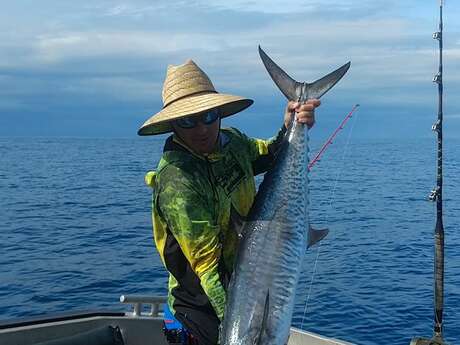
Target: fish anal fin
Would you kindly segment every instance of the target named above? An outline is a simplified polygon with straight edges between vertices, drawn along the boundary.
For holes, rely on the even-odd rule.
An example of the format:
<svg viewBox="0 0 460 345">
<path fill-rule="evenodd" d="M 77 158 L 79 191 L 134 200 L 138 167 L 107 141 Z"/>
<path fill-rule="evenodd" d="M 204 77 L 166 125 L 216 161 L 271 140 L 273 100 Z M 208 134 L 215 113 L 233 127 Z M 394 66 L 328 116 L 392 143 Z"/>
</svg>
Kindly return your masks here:
<svg viewBox="0 0 460 345">
<path fill-rule="evenodd" d="M 314 229 L 314 228 L 310 226 L 308 232 L 308 239 L 307 248 L 308 248 L 314 245 L 319 242 L 324 238 L 326 237 L 330 230 L 326 228 L 322 229 Z"/>
</svg>

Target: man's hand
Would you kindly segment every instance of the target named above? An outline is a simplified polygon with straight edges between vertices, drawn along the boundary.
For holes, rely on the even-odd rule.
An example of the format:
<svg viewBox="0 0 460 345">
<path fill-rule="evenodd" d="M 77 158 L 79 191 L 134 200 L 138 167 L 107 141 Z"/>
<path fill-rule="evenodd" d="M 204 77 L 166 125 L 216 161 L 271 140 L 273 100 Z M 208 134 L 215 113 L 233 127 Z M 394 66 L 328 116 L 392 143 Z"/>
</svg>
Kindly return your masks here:
<svg viewBox="0 0 460 345">
<path fill-rule="evenodd" d="M 310 128 L 314 125 L 315 121 L 314 112 L 315 109 L 320 106 L 321 102 L 317 99 L 309 99 L 306 103 L 302 104 L 298 102 L 293 101 L 289 101 L 289 102 L 286 108 L 285 113 L 284 119 L 285 127 L 288 128 L 290 124 L 291 120 L 291 115 L 294 110 L 295 116 L 298 122 L 302 123 L 307 124 L 308 128 Z"/>
</svg>

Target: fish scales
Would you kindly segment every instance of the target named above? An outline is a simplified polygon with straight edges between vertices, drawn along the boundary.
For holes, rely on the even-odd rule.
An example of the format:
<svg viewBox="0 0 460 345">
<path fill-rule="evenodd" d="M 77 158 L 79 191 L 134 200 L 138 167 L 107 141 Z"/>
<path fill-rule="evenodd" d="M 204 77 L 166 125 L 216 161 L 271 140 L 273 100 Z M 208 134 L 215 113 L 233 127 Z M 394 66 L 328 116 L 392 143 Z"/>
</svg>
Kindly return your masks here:
<svg viewBox="0 0 460 345">
<path fill-rule="evenodd" d="M 308 204 L 308 131 L 304 124 L 293 121 L 288 129 L 272 166 L 265 175 L 242 231 L 243 236 L 240 242 L 234 271 L 228 288 L 228 299 L 220 336 L 220 345 L 285 345 L 288 340 L 294 304 L 295 291 L 300 275 L 307 242 L 309 246 L 318 242 L 327 235 L 328 229 L 314 231 L 309 227 Z M 272 79 L 288 99 L 303 102 L 311 98 L 319 98 L 335 85 L 349 69 L 350 62 L 311 84 L 297 82 L 272 61 L 259 46 L 260 56 Z"/>
<path fill-rule="evenodd" d="M 228 334 L 223 335 L 223 344 L 252 344 L 255 337 L 263 344 L 281 344 L 287 339 L 291 319 L 284 316 L 292 314 L 294 293 L 299 277 L 307 240 L 308 218 L 308 182 L 307 169 L 308 161 L 307 128 L 302 124 L 294 123 L 287 133 L 273 168 L 268 172 L 260 186 L 256 200 L 243 229 L 243 237 L 241 241 L 234 274 L 229 291 L 228 309 L 235 310 L 224 320 L 224 332 L 229 330 Z M 264 314 L 267 328 L 261 333 Z M 265 311 L 266 298 L 268 300 L 267 311 Z M 277 330 L 274 334 L 270 330 Z"/>
</svg>

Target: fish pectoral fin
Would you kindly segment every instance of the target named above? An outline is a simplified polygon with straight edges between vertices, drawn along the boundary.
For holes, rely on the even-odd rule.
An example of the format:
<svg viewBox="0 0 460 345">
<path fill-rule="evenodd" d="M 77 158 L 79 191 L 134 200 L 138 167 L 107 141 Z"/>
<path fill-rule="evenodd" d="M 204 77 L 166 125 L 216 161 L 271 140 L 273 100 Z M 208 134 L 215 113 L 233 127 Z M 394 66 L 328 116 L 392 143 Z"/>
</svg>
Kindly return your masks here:
<svg viewBox="0 0 460 345">
<path fill-rule="evenodd" d="M 310 226 L 308 232 L 308 241 L 307 248 L 308 248 L 314 245 L 326 237 L 329 232 L 329 229 L 325 228 L 326 229 L 314 229 L 314 228 Z"/>
<path fill-rule="evenodd" d="M 244 225 L 246 220 L 245 217 L 241 216 L 238 212 L 234 207 L 235 206 L 231 205 L 230 214 L 230 221 L 229 219 L 231 229 L 234 229 L 239 238 L 243 237 L 243 233 Z"/>
</svg>

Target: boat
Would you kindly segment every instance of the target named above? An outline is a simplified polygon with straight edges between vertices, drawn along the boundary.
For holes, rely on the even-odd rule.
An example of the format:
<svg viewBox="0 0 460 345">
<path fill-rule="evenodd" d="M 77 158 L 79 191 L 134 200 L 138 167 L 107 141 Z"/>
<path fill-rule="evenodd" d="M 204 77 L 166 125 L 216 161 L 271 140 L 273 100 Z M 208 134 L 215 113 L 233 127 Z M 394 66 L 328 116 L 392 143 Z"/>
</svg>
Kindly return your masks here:
<svg viewBox="0 0 460 345">
<path fill-rule="evenodd" d="M 163 333 L 163 308 L 167 298 L 162 296 L 121 295 L 120 303 L 132 305 L 132 309 L 125 312 L 115 311 L 99 311 L 67 313 L 35 318 L 10 321 L 0 323 L 0 345 L 169 345 Z M 291 328 L 288 345 L 353 345 L 348 342 L 320 335 L 295 328 Z"/>
</svg>

